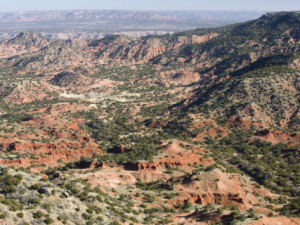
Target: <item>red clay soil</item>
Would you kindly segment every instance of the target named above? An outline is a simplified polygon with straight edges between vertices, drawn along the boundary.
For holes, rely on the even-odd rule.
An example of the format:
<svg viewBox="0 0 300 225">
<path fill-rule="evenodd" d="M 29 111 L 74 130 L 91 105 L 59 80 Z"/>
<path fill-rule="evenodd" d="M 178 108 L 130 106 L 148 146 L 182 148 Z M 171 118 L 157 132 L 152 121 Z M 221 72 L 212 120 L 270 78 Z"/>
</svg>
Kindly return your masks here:
<svg viewBox="0 0 300 225">
<path fill-rule="evenodd" d="M 55 150 L 51 149 L 49 151 L 45 151 L 43 152 L 43 156 L 41 155 L 35 157 L 35 159 L 24 158 L 22 159 L 4 160 L 0 160 L 0 164 L 17 167 L 29 167 L 33 165 L 39 165 L 44 164 L 44 168 L 57 166 L 58 165 L 60 160 L 63 162 L 69 162 L 78 161 L 82 156 L 89 157 L 93 156 L 95 154 L 102 154 L 102 150 L 95 148 L 89 148 L 85 149 L 81 149 L 75 150 L 76 149 L 68 150 L 63 149 L 59 150 Z"/>
<path fill-rule="evenodd" d="M 263 218 L 259 220 L 249 224 L 250 225 L 300 225 L 300 218 L 296 218 L 278 217 L 263 217 Z"/>
</svg>

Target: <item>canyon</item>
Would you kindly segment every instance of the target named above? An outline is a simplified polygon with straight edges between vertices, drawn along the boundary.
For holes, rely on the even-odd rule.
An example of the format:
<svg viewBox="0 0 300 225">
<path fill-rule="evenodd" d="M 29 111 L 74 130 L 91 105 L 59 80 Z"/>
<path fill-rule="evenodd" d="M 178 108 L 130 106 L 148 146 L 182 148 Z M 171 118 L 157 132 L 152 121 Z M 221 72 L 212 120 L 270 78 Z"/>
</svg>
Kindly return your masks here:
<svg viewBox="0 0 300 225">
<path fill-rule="evenodd" d="M 222 27 L 193 29 L 179 32 L 175 29 L 166 34 L 145 36 L 117 34 L 85 38 L 50 38 L 37 32 L 22 32 L 0 44 L 0 224 L 211 224 L 300 224 L 299 213 L 299 185 L 300 133 L 299 129 L 300 49 L 300 12 L 280 12 L 265 14 L 257 19 Z M 21 22 L 38 22 L 33 17 L 17 14 Z M 70 17 L 83 16 L 83 12 L 71 12 Z M 157 19 L 169 21 L 171 17 L 160 17 Z M 43 19 L 52 20 L 50 14 L 46 14 Z M 63 16 L 62 23 L 69 18 Z"/>
</svg>

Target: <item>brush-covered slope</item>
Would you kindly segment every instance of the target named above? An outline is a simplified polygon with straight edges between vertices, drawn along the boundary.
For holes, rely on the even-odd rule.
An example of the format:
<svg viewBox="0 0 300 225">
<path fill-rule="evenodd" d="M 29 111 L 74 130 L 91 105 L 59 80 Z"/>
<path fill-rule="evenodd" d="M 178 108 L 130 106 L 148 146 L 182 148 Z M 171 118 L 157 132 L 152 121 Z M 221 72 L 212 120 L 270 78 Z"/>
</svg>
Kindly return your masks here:
<svg viewBox="0 0 300 225">
<path fill-rule="evenodd" d="M 162 63 L 176 65 L 179 57 L 186 63 L 190 63 L 196 65 L 202 72 L 223 74 L 243 66 L 248 63 L 256 61 L 259 57 L 272 55 L 278 53 L 296 52 L 299 46 L 299 23 L 300 17 L 298 12 L 285 12 L 281 13 L 273 13 L 267 14 L 258 19 L 249 22 L 226 27 L 217 29 L 218 36 L 212 40 L 204 43 L 184 46 L 159 57 L 154 60 Z M 217 70 L 213 68 L 218 66 Z"/>
<path fill-rule="evenodd" d="M 187 60 L 179 64 L 172 56 L 175 52 L 170 52 L 167 64 L 190 67 L 192 66 L 200 75 L 202 79 L 199 83 L 199 87 L 185 108 L 194 112 L 204 112 L 232 125 L 236 125 L 241 122 L 240 126 L 247 128 L 254 126 L 263 128 L 276 126 L 290 128 L 299 126 L 299 56 L 300 39 L 297 32 L 300 21 L 300 13 L 273 13 L 265 15 L 257 20 L 227 28 L 214 39 L 202 44 L 191 45 L 183 47 L 178 54 Z"/>
</svg>

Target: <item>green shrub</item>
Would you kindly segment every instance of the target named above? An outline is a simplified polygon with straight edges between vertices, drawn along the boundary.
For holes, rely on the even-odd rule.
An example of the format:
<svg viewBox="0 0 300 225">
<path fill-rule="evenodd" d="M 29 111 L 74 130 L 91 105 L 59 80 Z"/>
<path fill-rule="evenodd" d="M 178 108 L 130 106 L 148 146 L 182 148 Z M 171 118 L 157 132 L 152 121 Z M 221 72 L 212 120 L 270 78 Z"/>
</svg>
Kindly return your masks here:
<svg viewBox="0 0 300 225">
<path fill-rule="evenodd" d="M 156 199 L 154 195 L 145 195 L 144 198 L 145 201 L 149 203 L 153 203 L 155 200 Z"/>
<path fill-rule="evenodd" d="M 41 211 L 37 211 L 33 213 L 33 218 L 37 219 L 41 219 L 44 215 Z"/>
<path fill-rule="evenodd" d="M 53 224 L 54 222 L 54 220 L 52 218 L 48 217 L 44 220 L 45 225 L 46 224 Z"/>
<path fill-rule="evenodd" d="M 20 213 L 17 213 L 17 217 L 22 218 L 23 218 L 24 214 L 22 212 L 18 212 Z"/>
<path fill-rule="evenodd" d="M 31 185 L 30 189 L 35 190 L 39 190 L 41 187 L 42 186 L 38 183 L 34 183 L 36 184 Z"/>
<path fill-rule="evenodd" d="M 86 219 L 84 220 L 88 220 L 92 219 L 92 215 L 86 213 L 82 213 L 82 218 Z"/>
<path fill-rule="evenodd" d="M 121 225 L 119 222 L 115 221 L 114 221 L 109 224 L 111 225 Z"/>
<path fill-rule="evenodd" d="M 5 212 L 0 212 L 0 219 L 4 219 L 7 215 Z"/>
<path fill-rule="evenodd" d="M 0 177 L 1 186 L 3 194 L 4 193 L 10 193 L 15 192 L 16 188 L 21 182 L 22 180 L 22 176 L 20 175 L 14 175 L 14 176 L 7 174 L 9 173 L 4 173 L 4 175 Z"/>
</svg>

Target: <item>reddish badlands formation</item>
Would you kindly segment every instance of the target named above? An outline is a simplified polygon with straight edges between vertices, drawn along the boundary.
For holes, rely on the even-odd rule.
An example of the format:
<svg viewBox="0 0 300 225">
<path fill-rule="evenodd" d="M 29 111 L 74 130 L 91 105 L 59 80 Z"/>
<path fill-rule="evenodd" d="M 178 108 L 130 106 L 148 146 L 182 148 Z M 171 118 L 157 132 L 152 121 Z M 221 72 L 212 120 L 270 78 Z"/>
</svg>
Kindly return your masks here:
<svg viewBox="0 0 300 225">
<path fill-rule="evenodd" d="M 245 224 L 260 225 L 300 224 L 300 220 L 277 215 L 295 215 L 299 212 L 294 208 L 298 204 L 293 202 L 300 193 L 297 181 L 300 137 L 299 126 L 299 45 L 300 41 L 298 16 L 282 14 L 279 18 L 271 14 L 254 21 L 220 29 L 188 31 L 172 35 L 142 37 L 108 36 L 99 40 L 49 40 L 30 33 L 23 33 L 12 39 L 0 43 L 0 151 L 1 155 L 0 164 L 18 168 L 25 167 L 36 173 L 47 173 L 41 181 L 50 187 L 49 182 L 63 189 L 60 196 L 63 200 L 76 199 L 85 202 L 89 207 L 73 210 L 88 223 L 109 223 L 113 220 L 131 219 L 133 223 L 164 224 L 158 217 L 185 224 L 211 224 L 233 216 L 244 217 Z M 105 219 L 96 217 L 96 210 L 91 203 L 99 200 Z M 18 182 L 19 176 L 8 177 L 8 183 Z M 197 221 L 197 214 L 205 210 L 204 217 Z M 31 191 L 41 194 L 37 184 Z M 119 202 L 115 206 L 111 197 L 116 197 Z M 289 22 L 291 27 L 287 31 L 285 22 Z M 0 194 L 7 190 L 0 185 Z M 214 218 L 209 218 L 212 213 L 218 213 Z M 94 188 L 98 186 L 106 195 Z M 53 170 L 60 178 L 52 175 Z M 75 182 L 81 183 L 74 189 Z M 47 220 L 46 213 L 41 221 Z"/>
</svg>

